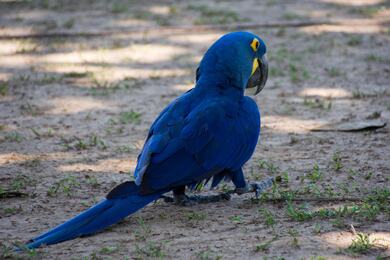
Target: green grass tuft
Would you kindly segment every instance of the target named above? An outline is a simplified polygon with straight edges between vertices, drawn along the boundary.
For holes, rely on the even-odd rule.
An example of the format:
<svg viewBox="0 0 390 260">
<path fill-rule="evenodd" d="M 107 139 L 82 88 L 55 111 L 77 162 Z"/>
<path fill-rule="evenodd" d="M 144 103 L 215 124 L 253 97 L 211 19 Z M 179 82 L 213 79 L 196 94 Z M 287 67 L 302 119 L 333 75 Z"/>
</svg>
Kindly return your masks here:
<svg viewBox="0 0 390 260">
<path fill-rule="evenodd" d="M 141 121 L 141 116 L 142 114 L 138 112 L 131 110 L 129 111 L 128 111 L 120 113 L 119 120 L 120 123 L 124 124 L 128 124 L 130 123 L 135 124 L 139 124 Z"/>
<path fill-rule="evenodd" d="M 364 254 L 369 252 L 374 246 L 373 241 L 370 241 L 369 236 L 368 234 L 363 233 L 359 233 L 355 236 L 357 237 L 352 241 L 352 244 L 348 247 L 347 251 L 348 251 L 355 254 Z"/>
</svg>

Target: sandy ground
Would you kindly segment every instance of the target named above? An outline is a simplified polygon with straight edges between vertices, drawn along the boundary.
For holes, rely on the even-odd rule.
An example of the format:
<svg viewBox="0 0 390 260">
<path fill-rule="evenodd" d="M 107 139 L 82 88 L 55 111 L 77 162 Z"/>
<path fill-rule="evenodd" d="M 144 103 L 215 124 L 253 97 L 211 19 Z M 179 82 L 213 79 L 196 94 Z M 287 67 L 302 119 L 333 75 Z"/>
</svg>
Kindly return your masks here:
<svg viewBox="0 0 390 260">
<path fill-rule="evenodd" d="M 2 244 L 0 258 L 77 259 L 176 258 L 187 259 L 383 259 L 390 256 L 390 219 L 389 196 L 390 174 L 389 126 L 372 131 L 354 132 L 313 132 L 309 130 L 331 123 L 377 120 L 388 122 L 390 118 L 390 59 L 389 4 L 379 0 L 253 1 L 167 1 L 162 2 L 144 1 L 46 1 L 0 1 L 0 70 L 0 177 L 2 190 L 28 193 L 26 197 L 0 199 L 0 239 Z M 151 123 L 166 104 L 193 86 L 195 68 L 208 46 L 226 31 L 217 28 L 221 23 L 297 23 L 306 21 L 327 22 L 322 25 L 294 27 L 264 28 L 260 26 L 251 29 L 265 40 L 269 47 L 270 72 L 268 85 L 255 99 L 262 111 L 262 134 L 255 154 L 245 167 L 247 178 L 252 181 L 282 174 L 284 180 L 270 196 L 291 193 L 309 199 L 289 205 L 285 202 L 253 201 L 251 194 L 232 197 L 231 201 L 185 207 L 179 207 L 159 201 L 103 233 L 16 255 L 9 251 L 11 245 L 31 238 L 94 204 L 118 183 L 132 178 L 136 157 Z M 344 201 L 322 202 L 315 199 L 327 197 L 349 197 L 366 199 L 377 191 L 384 198 L 376 208 L 369 203 Z M 105 36 L 12 38 L 4 36 L 61 33 L 86 33 L 111 32 Z M 357 212 L 337 216 L 306 216 L 302 213 L 343 207 L 358 208 Z M 217 29 L 204 31 L 147 30 L 172 26 L 194 27 L 212 23 Z M 351 229 L 351 223 L 356 231 L 369 235 L 368 249 L 360 251 L 350 245 L 359 238 Z"/>
</svg>

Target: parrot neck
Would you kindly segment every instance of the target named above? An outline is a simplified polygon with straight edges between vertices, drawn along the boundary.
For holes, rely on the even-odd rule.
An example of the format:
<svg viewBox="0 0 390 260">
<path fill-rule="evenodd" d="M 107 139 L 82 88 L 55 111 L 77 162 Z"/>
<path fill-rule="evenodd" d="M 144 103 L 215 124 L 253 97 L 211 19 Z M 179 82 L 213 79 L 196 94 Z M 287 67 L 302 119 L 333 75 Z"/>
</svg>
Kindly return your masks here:
<svg viewBox="0 0 390 260">
<path fill-rule="evenodd" d="M 229 78 L 225 77 L 219 77 L 215 75 L 209 75 L 211 76 L 203 75 L 197 80 L 196 85 L 196 89 L 206 94 L 216 94 L 225 96 L 239 99 L 243 97 L 244 96 L 244 92 L 243 88 L 237 86 L 230 81 Z"/>
</svg>

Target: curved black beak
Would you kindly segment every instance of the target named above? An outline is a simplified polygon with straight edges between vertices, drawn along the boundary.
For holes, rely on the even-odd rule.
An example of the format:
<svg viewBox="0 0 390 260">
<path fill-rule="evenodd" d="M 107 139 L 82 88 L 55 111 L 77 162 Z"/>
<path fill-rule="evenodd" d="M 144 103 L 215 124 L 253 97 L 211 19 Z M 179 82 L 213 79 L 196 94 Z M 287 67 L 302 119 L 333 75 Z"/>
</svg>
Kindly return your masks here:
<svg viewBox="0 0 390 260">
<path fill-rule="evenodd" d="M 258 94 L 264 87 L 266 83 L 268 76 L 268 60 L 265 54 L 261 58 L 257 59 L 258 65 L 254 72 L 252 74 L 248 81 L 246 88 L 248 89 L 251 88 L 256 88 L 254 95 Z"/>
</svg>

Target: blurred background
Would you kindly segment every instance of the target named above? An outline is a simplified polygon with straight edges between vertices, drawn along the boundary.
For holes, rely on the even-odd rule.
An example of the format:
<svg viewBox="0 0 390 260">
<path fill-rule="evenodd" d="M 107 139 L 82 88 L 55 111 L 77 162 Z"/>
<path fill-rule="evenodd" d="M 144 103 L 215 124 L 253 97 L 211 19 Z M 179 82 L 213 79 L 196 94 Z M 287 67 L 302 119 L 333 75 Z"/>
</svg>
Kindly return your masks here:
<svg viewBox="0 0 390 260">
<path fill-rule="evenodd" d="M 268 85 L 255 99 L 262 111 L 262 134 L 257 150 L 245 170 L 250 180 L 258 180 L 270 175 L 283 175 L 288 183 L 287 188 L 296 193 L 310 195 L 366 196 L 376 189 L 390 187 L 389 132 L 385 125 L 390 117 L 390 2 L 382 0 L 338 0 L 158 1 L 94 1 L 90 0 L 68 1 L 22 1 L 2 0 L 0 4 L 0 178 L 3 197 L 0 207 L 0 238 L 4 242 L 3 257 L 10 243 L 28 239 L 91 205 L 118 183 L 131 179 L 137 156 L 150 125 L 162 109 L 172 100 L 194 86 L 195 70 L 207 47 L 226 32 L 244 30 L 258 34 L 268 45 L 270 72 Z M 346 259 L 352 255 L 343 251 L 355 237 L 348 226 L 353 223 L 362 231 L 383 242 L 382 248 L 369 253 L 370 258 L 388 252 L 390 223 L 388 210 L 378 210 L 372 220 L 344 218 L 341 224 L 322 219 L 296 226 L 281 205 L 266 205 L 268 211 L 275 215 L 276 223 L 272 229 L 261 221 L 264 217 L 256 206 L 251 206 L 249 197 L 234 198 L 229 204 L 200 205 L 192 209 L 183 209 L 159 202 L 132 218 L 102 234 L 83 240 L 70 241 L 38 252 L 38 258 L 61 258 L 93 256 L 177 257 L 208 259 L 243 256 L 249 258 L 259 256 L 256 245 L 278 233 L 279 237 L 269 243 L 265 251 L 269 257 L 323 257 Z M 324 206 L 315 202 L 307 208 L 319 208 Z M 9 199 L 5 194 L 13 191 L 17 196 Z M 294 246 L 294 238 L 299 238 L 299 246 Z"/>
</svg>

